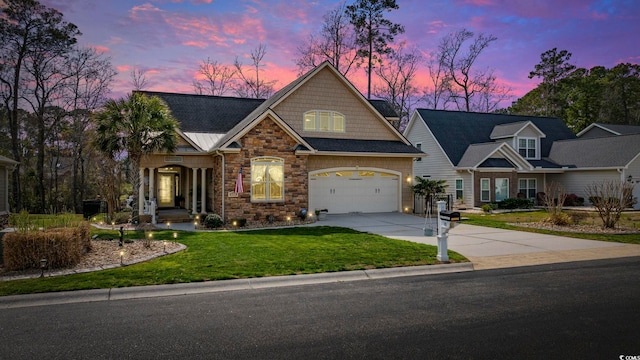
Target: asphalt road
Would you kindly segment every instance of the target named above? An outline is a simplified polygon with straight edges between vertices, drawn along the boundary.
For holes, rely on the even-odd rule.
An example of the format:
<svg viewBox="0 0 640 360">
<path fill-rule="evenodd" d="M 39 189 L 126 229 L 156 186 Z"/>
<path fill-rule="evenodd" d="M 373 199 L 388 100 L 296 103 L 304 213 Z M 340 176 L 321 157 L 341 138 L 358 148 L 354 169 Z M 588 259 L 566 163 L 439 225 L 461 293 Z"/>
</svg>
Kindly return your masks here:
<svg viewBox="0 0 640 360">
<path fill-rule="evenodd" d="M 208 294 L 20 308 L 0 310 L 0 359 L 347 359 L 621 359 L 640 358 L 640 257 L 461 273 L 212 293 Z"/>
</svg>

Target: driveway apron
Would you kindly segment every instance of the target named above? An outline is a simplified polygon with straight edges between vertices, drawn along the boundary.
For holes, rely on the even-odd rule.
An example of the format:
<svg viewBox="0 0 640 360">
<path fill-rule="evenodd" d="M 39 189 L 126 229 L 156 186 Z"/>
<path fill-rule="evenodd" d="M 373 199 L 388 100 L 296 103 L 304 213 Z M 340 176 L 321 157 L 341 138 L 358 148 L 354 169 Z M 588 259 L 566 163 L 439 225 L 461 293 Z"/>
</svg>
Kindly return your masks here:
<svg viewBox="0 0 640 360">
<path fill-rule="evenodd" d="M 463 255 L 473 262 L 476 269 L 522 266 L 562 262 L 633 256 L 640 256 L 640 245 L 636 245 L 580 239 L 527 232 L 475 226 L 462 223 L 449 232 L 448 248 Z M 410 241 L 432 245 L 437 245 L 437 238 L 433 236 L 424 236 L 425 219 L 415 215 L 400 213 L 352 213 L 350 214 L 328 215 L 326 221 L 318 221 L 314 225 L 340 226 L 384 236 L 395 239 Z"/>
</svg>

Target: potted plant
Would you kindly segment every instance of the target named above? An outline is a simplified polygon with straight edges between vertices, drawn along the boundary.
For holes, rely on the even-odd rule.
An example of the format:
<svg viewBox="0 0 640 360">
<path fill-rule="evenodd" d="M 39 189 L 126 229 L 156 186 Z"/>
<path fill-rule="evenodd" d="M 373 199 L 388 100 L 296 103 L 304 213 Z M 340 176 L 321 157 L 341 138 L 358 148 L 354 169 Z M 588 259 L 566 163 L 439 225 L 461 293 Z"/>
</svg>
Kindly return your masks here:
<svg viewBox="0 0 640 360">
<path fill-rule="evenodd" d="M 315 214 L 318 220 L 325 220 L 327 215 L 328 211 L 327 209 L 316 209 L 315 212 Z"/>
</svg>

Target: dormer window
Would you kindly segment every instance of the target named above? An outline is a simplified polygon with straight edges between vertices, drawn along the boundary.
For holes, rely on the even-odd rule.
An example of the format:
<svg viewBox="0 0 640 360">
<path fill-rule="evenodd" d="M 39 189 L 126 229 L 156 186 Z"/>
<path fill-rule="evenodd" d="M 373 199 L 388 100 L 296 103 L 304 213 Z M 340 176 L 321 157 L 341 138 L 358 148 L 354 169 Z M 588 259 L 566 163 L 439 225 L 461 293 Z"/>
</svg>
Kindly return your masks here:
<svg viewBox="0 0 640 360">
<path fill-rule="evenodd" d="M 533 159 L 537 158 L 537 138 L 524 138 L 520 137 L 518 140 L 518 151 L 520 155 L 526 159 Z"/>
<path fill-rule="evenodd" d="M 343 114 L 333 111 L 313 110 L 305 113 L 303 119 L 303 129 L 306 131 L 335 132 L 345 132 L 345 118 Z"/>
</svg>

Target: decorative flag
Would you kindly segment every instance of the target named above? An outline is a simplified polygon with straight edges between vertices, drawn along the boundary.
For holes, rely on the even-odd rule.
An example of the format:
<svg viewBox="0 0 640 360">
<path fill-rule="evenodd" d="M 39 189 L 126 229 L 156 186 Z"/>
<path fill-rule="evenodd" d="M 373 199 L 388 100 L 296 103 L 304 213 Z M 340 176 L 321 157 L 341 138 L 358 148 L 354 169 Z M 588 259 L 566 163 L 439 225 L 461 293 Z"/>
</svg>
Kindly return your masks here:
<svg viewBox="0 0 640 360">
<path fill-rule="evenodd" d="M 237 177 L 234 191 L 237 193 L 240 193 L 244 192 L 243 180 L 242 171 L 242 166 L 241 166 Z"/>
</svg>

